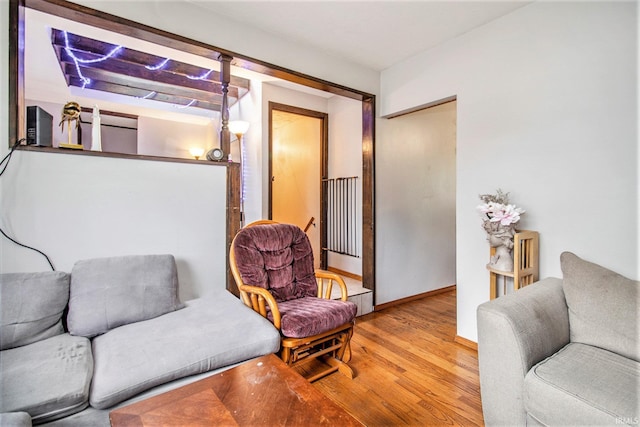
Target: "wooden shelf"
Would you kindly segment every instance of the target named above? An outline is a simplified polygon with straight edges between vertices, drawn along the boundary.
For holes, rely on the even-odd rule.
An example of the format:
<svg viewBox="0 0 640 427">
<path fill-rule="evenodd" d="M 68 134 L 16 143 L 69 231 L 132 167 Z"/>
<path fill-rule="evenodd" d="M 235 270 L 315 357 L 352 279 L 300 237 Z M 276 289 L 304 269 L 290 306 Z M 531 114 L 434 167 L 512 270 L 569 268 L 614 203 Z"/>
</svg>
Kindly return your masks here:
<svg viewBox="0 0 640 427">
<path fill-rule="evenodd" d="M 495 299 L 497 296 L 497 276 L 503 276 L 506 283 L 506 277 L 513 277 L 513 285 L 515 290 L 533 283 L 538 280 L 539 272 L 539 233 L 535 231 L 528 231 L 524 230 L 514 234 L 514 246 L 513 250 L 514 260 L 514 271 L 508 272 L 494 269 L 486 266 L 490 273 L 490 299 Z M 490 256 L 495 255 L 495 248 L 490 248 Z"/>
<path fill-rule="evenodd" d="M 510 277 L 514 277 L 515 273 L 512 271 L 505 271 L 492 268 L 488 266 L 487 265 L 487 270 L 491 271 L 490 272 L 495 274 L 498 275 Z"/>
<path fill-rule="evenodd" d="M 229 166 L 235 164 L 231 162 L 221 161 L 218 162 L 205 160 L 198 160 L 190 158 L 182 158 L 134 154 L 119 153 L 111 152 L 93 151 L 84 149 L 80 150 L 69 149 L 54 147 L 44 147 L 32 145 L 18 145 L 17 150 L 23 151 L 71 155 L 75 155 L 99 157 L 126 159 L 154 161 L 180 163 L 185 163 L 202 165 L 223 166 Z"/>
</svg>

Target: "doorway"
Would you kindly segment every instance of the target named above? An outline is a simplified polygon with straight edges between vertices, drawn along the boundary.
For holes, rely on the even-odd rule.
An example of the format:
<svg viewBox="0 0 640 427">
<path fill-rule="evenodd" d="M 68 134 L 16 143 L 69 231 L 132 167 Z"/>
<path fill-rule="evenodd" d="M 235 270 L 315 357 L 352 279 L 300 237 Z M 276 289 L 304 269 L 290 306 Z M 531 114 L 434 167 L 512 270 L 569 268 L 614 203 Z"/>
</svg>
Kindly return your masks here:
<svg viewBox="0 0 640 427">
<path fill-rule="evenodd" d="M 297 225 L 307 233 L 313 249 L 315 268 L 327 269 L 327 255 L 324 249 L 326 240 L 326 195 L 321 182 L 326 178 L 328 165 L 328 115 L 325 113 L 269 102 L 269 218 L 278 222 Z"/>
<path fill-rule="evenodd" d="M 377 269 L 381 286 L 376 287 L 376 307 L 381 308 L 390 303 L 416 297 L 454 285 L 456 281 L 456 169 L 457 101 L 455 100 L 380 121 L 380 140 L 394 142 L 380 145 L 378 153 L 385 161 L 378 164 L 376 171 L 378 176 L 376 198 L 385 201 L 377 206 L 377 238 L 382 244 L 376 258 Z"/>
</svg>

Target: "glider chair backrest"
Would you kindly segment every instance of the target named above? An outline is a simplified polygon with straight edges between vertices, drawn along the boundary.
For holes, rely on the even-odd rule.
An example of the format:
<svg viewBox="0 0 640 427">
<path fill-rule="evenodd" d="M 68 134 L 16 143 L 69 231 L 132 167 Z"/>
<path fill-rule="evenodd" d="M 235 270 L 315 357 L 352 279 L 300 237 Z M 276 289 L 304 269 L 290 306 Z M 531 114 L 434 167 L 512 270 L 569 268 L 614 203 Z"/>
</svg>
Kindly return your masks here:
<svg viewBox="0 0 640 427">
<path fill-rule="evenodd" d="M 235 258 L 242 261 L 236 263 L 239 272 L 245 285 L 260 287 L 269 291 L 277 302 L 281 302 L 308 296 L 317 297 L 317 285 L 315 277 L 314 262 L 312 248 L 306 234 L 296 225 L 272 223 L 267 225 L 263 223 L 258 226 L 251 226 L 240 231 L 234 241 Z"/>
<path fill-rule="evenodd" d="M 327 368 L 306 376 L 311 381 L 337 370 L 353 379 L 353 371 L 346 363 L 350 358 L 350 344 L 357 307 L 353 302 L 347 301 L 347 289 L 343 279 L 335 273 L 314 269 L 313 249 L 306 234 L 298 226 L 263 220 L 248 225 L 237 233 L 231 245 L 230 258 L 231 270 L 244 303 L 271 321 L 280 332 L 282 338 L 280 356 L 289 366 L 298 366 L 316 359 L 321 360 Z M 339 284 L 341 295 L 340 300 L 331 299 L 331 291 L 333 283 Z"/>
</svg>

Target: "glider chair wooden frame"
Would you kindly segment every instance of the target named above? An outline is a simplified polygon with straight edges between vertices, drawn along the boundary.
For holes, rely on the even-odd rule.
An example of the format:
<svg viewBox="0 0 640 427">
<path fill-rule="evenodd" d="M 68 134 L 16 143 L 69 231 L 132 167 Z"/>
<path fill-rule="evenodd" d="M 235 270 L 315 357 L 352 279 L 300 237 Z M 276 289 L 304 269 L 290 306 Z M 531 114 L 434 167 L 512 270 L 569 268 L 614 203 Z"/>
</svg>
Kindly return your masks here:
<svg viewBox="0 0 640 427">
<path fill-rule="evenodd" d="M 270 290 L 259 286 L 246 285 L 239 269 L 235 251 L 237 238 L 245 229 L 261 225 L 279 223 L 268 220 L 260 220 L 247 225 L 235 236 L 230 249 L 230 267 L 244 304 L 271 321 L 281 334 L 281 347 L 279 355 L 283 361 L 292 367 L 296 367 L 310 381 L 314 381 L 331 373 L 338 371 L 350 378 L 354 378 L 354 371 L 347 363 L 351 358 L 350 342 L 353 332 L 355 313 L 349 322 L 323 332 L 304 337 L 288 337 L 284 335 L 282 328 L 283 314 L 279 307 L 279 303 L 285 305 L 291 301 L 278 302 Z M 347 288 L 343 279 L 337 274 L 322 270 L 314 270 L 317 287 L 317 298 L 331 300 L 332 291 L 335 285 L 339 286 L 341 292 L 340 301 L 347 301 Z M 351 301 L 345 304 L 353 304 Z"/>
</svg>

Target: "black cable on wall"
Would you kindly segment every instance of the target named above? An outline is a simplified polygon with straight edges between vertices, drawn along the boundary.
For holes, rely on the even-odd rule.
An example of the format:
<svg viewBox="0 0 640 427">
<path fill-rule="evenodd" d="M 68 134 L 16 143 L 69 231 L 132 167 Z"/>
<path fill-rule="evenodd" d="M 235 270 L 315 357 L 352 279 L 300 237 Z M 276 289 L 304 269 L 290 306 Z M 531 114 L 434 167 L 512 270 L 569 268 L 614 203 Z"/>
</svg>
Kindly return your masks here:
<svg viewBox="0 0 640 427">
<path fill-rule="evenodd" d="M 21 243 L 15 239 L 11 237 L 0 227 L 0 233 L 7 239 L 17 245 L 36 252 L 42 255 L 47 261 L 52 270 L 52 271 L 56 271 L 51 261 L 47 255 L 43 252 L 35 248 L 26 245 Z M 11 148 L 9 152 L 0 162 L 0 167 L 3 167 L 0 171 L 0 177 L 3 175 L 7 168 L 14 152 L 21 143 L 25 141 L 24 138 L 17 141 Z"/>
</svg>

